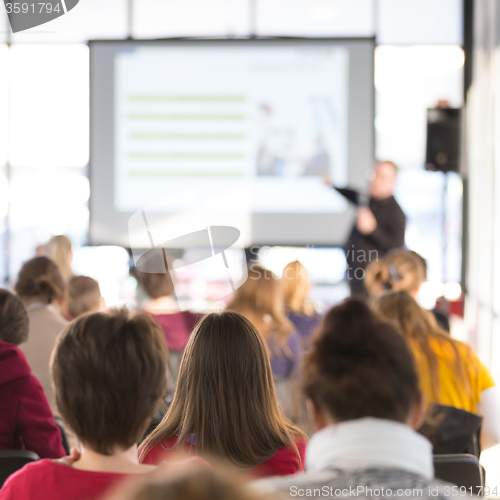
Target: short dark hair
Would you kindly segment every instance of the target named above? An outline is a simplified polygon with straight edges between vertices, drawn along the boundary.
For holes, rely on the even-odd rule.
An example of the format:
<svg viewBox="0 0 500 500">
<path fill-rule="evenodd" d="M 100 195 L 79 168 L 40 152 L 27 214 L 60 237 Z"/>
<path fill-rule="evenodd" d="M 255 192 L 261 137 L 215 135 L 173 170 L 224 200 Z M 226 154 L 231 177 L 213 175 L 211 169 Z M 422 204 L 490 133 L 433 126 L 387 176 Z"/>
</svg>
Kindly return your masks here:
<svg viewBox="0 0 500 500">
<path fill-rule="evenodd" d="M 159 401 L 166 391 L 166 361 L 167 353 L 163 333 L 154 320 L 147 314 L 132 314 L 126 309 L 119 309 L 108 313 L 96 313 L 84 316 L 72 322 L 62 333 L 52 355 L 51 365 L 57 405 L 62 417 L 84 445 L 103 455 L 111 455 L 116 447 L 127 449 L 140 440 L 147 427 Z"/>
<path fill-rule="evenodd" d="M 69 280 L 67 288 L 66 303 L 67 310 L 69 314 L 73 319 L 85 313 L 98 311 L 102 297 L 98 282 L 92 278 L 85 276 L 74 276 Z"/>
<path fill-rule="evenodd" d="M 350 299 L 331 309 L 325 317 L 311 352 L 305 357 L 304 378 L 304 389 L 308 398 L 325 411 L 336 421 L 345 421 L 368 417 L 381 418 L 405 423 L 412 408 L 420 396 L 418 378 L 414 358 L 406 341 L 391 324 L 379 321 L 365 302 L 359 299 Z"/>
<path fill-rule="evenodd" d="M 21 298 L 26 299 L 38 297 L 44 300 L 49 304 L 55 300 L 63 298 L 65 286 L 63 279 L 57 265 L 50 259 L 43 256 L 39 256 L 26 261 L 20 269 L 17 282 L 14 288 L 16 292 Z"/>
<path fill-rule="evenodd" d="M 27 340 L 29 331 L 29 320 L 27 312 L 20 299 L 9 291 L 5 289 L 0 289 L 0 341 L 7 342 L 18 346 Z"/>
</svg>

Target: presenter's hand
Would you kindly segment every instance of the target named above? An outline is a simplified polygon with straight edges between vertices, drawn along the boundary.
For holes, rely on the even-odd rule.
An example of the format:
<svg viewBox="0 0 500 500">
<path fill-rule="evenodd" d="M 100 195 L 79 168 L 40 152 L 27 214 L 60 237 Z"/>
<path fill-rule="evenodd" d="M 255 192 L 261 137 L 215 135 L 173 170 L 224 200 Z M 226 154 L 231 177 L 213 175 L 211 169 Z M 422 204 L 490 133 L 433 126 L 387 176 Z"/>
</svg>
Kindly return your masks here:
<svg viewBox="0 0 500 500">
<path fill-rule="evenodd" d="M 371 210 L 365 207 L 360 207 L 357 212 L 357 220 L 356 227 L 362 234 L 367 235 L 371 234 L 377 227 L 377 222 L 374 215 Z"/>
<path fill-rule="evenodd" d="M 322 178 L 324 184 L 329 187 L 332 187 L 333 183 L 331 178 L 327 175 L 323 175 Z"/>
</svg>

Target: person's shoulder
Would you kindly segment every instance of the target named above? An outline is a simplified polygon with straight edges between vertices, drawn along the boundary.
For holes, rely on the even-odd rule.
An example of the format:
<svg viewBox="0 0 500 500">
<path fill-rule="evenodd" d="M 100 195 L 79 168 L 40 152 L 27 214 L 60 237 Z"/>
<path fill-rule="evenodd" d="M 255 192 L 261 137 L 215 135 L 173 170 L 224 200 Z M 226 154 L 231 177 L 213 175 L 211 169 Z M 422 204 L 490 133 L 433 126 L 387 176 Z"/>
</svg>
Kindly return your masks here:
<svg viewBox="0 0 500 500">
<path fill-rule="evenodd" d="M 156 465 L 162 462 L 167 454 L 172 451 L 172 447 L 173 449 L 177 443 L 178 439 L 176 436 L 174 436 L 167 439 L 163 440 L 156 444 L 150 449 L 148 451 L 144 457 L 142 463 L 150 465 Z"/>
<path fill-rule="evenodd" d="M 28 486 L 32 484 L 41 484 L 47 481 L 48 476 L 53 475 L 54 472 L 60 465 L 50 459 L 44 459 L 29 463 L 10 476 L 5 483 L 4 487 L 8 486 L 17 488 L 18 485 Z"/>
<path fill-rule="evenodd" d="M 295 438 L 295 443 L 278 449 L 271 459 L 261 464 L 258 467 L 255 474 L 260 477 L 281 476 L 285 476 L 298 473 L 303 469 L 305 457 L 306 445 L 307 444 L 305 438 L 299 434 Z"/>
<path fill-rule="evenodd" d="M 394 196 L 391 196 L 387 205 L 392 209 L 390 210 L 394 210 L 395 214 L 399 216 L 406 217 L 403 210 L 398 202 Z"/>
<path fill-rule="evenodd" d="M 189 310 L 186 310 L 181 312 L 182 316 L 188 321 L 194 325 L 196 324 L 202 319 L 203 315 Z"/>
<path fill-rule="evenodd" d="M 381 488 L 391 494 L 382 496 L 403 496 L 407 498 L 434 499 L 444 500 L 453 497 L 452 485 L 439 480 L 429 480 L 415 473 L 396 469 L 386 469 L 374 468 L 353 470 L 329 469 L 304 473 L 285 477 L 270 477 L 257 480 L 251 483 L 251 487 L 261 492 L 270 494 L 280 492 L 286 497 L 286 492 L 291 497 L 303 496 L 301 497 L 314 496 L 314 491 L 322 491 L 322 498 L 333 498 L 353 496 L 364 499 L 369 498 L 380 497 Z M 378 488 L 379 494 L 375 493 Z"/>
<path fill-rule="evenodd" d="M 25 355 L 20 348 L 11 343 L 0 341 L 0 363 L 3 368 L 2 372 L 5 377 L 0 376 L 0 384 L 3 378 L 8 380 L 15 379 L 22 377 L 28 377 L 31 373 L 31 369 L 28 363 Z"/>
</svg>

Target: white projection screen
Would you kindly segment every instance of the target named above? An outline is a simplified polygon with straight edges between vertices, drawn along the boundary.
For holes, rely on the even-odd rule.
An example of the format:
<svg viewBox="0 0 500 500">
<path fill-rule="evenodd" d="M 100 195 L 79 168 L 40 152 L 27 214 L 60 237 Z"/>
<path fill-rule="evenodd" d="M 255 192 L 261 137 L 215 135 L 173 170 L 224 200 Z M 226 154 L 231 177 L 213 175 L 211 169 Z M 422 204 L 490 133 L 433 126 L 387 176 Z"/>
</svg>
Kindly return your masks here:
<svg viewBox="0 0 500 500">
<path fill-rule="evenodd" d="M 153 211 L 160 218 L 194 210 L 208 218 L 207 224 L 231 225 L 240 229 L 245 246 L 261 245 L 339 246 L 344 242 L 352 220 L 352 209 L 342 197 L 323 183 L 325 175 L 337 185 L 366 189 L 366 174 L 374 161 L 374 39 L 261 39 L 173 40 L 153 41 L 90 41 L 91 69 L 90 243 L 148 248 L 148 235 L 129 235 L 129 220 L 140 211 Z M 183 203 L 196 198 L 196 207 Z"/>
</svg>

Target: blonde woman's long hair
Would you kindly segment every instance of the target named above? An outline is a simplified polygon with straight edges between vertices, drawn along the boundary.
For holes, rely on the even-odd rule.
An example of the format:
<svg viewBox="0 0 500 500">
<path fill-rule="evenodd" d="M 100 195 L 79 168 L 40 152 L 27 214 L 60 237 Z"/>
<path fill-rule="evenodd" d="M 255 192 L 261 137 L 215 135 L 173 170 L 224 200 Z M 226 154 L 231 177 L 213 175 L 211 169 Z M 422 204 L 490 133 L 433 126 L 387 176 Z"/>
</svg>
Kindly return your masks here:
<svg viewBox="0 0 500 500">
<path fill-rule="evenodd" d="M 440 393 L 441 383 L 440 379 L 438 358 L 431 345 L 432 340 L 449 346 L 454 354 L 454 364 L 453 371 L 456 379 L 461 381 L 470 396 L 472 392 L 470 381 L 466 375 L 466 367 L 457 347 L 458 343 L 439 327 L 432 313 L 424 309 L 406 292 L 400 291 L 385 294 L 376 301 L 376 309 L 385 320 L 392 322 L 407 339 L 412 348 L 416 346 L 425 358 L 425 366 L 419 366 L 419 371 L 428 370 L 430 377 L 433 402 L 441 403 Z"/>
<path fill-rule="evenodd" d="M 51 238 L 46 247 L 47 255 L 52 261 L 56 263 L 65 283 L 68 283 L 70 279 L 74 276 L 71 266 L 72 254 L 72 245 L 70 239 L 64 235 L 58 235 Z"/>
<path fill-rule="evenodd" d="M 295 445 L 295 436 L 305 436 L 296 426 L 289 421 L 278 407 L 270 361 L 266 344 L 262 336 L 251 322 L 241 315 L 233 312 L 210 313 L 197 326 L 191 335 L 182 359 L 176 390 L 171 404 L 163 420 L 141 445 L 140 456 L 141 461 L 154 446 L 172 437 L 178 438 L 173 448 L 183 450 L 187 437 L 196 436 L 196 453 L 206 457 L 211 456 L 245 468 L 254 467 L 270 459 L 280 447 Z"/>
<path fill-rule="evenodd" d="M 411 294 L 415 294 L 426 279 L 425 260 L 415 252 L 403 249 L 391 251 L 385 258 L 370 263 L 366 270 L 365 279 L 365 286 L 368 292 L 371 297 L 380 297 L 388 291 L 405 291 Z"/>
<path fill-rule="evenodd" d="M 238 312 L 250 320 L 258 329 L 267 341 L 272 333 L 274 334 L 282 346 L 286 346 L 289 335 L 294 331 L 293 324 L 286 318 L 284 310 L 284 299 L 282 283 L 272 272 L 253 263 L 248 270 L 248 278 L 244 284 L 235 291 L 233 298 L 227 306 L 227 310 Z"/>
<path fill-rule="evenodd" d="M 309 299 L 309 295 L 310 283 L 308 274 L 304 265 L 297 260 L 289 263 L 284 267 L 282 279 L 284 292 L 285 307 L 291 312 L 298 314 L 303 314 L 307 316 L 314 316 L 314 308 Z"/>
</svg>

